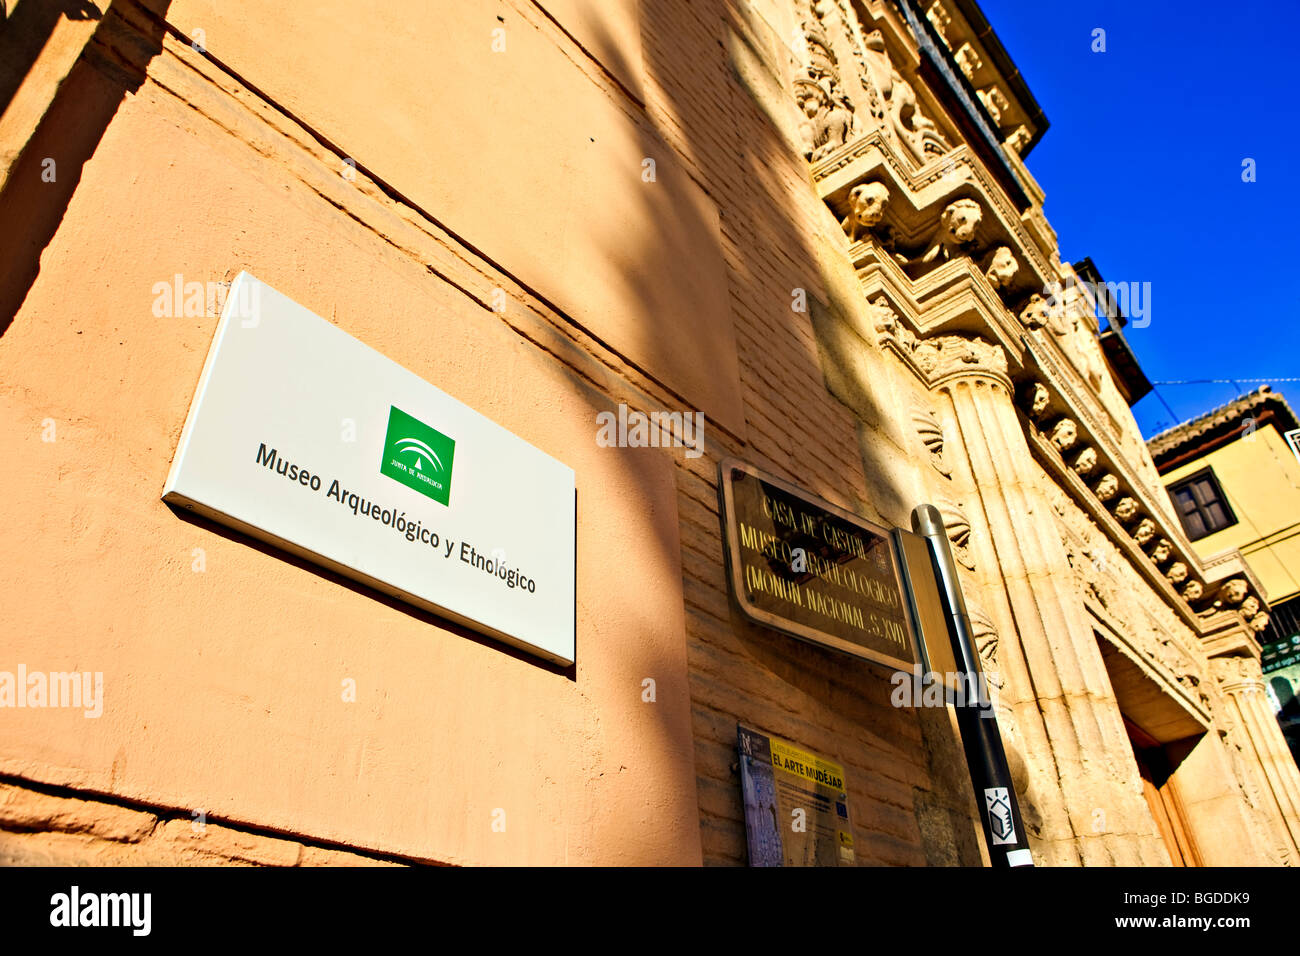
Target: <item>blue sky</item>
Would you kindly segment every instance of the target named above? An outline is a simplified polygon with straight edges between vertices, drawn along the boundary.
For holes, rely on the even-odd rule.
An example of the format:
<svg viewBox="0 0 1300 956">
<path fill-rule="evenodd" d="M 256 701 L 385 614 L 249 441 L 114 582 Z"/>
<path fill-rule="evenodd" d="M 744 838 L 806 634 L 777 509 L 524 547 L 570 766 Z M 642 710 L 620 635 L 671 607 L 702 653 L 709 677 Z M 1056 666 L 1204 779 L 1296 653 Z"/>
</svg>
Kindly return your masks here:
<svg viewBox="0 0 1300 956">
<path fill-rule="evenodd" d="M 1052 125 L 1026 162 L 1046 193 L 1045 213 L 1059 235 L 1062 258 L 1073 262 L 1090 255 L 1106 281 L 1151 282 L 1151 322 L 1145 329 L 1126 327 L 1125 334 L 1151 381 L 1236 378 L 1245 392 L 1258 386 L 1241 379 L 1300 378 L 1300 216 L 1291 218 L 1300 198 L 1294 158 L 1300 146 L 1300 82 L 1296 75 L 1295 37 L 1300 36 L 1300 4 L 1294 0 L 1239 0 L 1212 4 L 1202 0 L 979 0 L 982 8 Z M 1159 391 L 1181 421 L 1235 398 L 1234 385 L 1160 386 Z M 1153 394 L 1135 406 L 1136 419 L 1147 437 L 1171 424 L 1172 415 Z M 1272 385 L 1300 409 L 1300 382 Z M 1256 161 L 1256 182 L 1242 182 L 1242 162 L 1248 157 Z M 1093 30 L 1105 29 L 1106 52 L 1092 52 Z"/>
</svg>

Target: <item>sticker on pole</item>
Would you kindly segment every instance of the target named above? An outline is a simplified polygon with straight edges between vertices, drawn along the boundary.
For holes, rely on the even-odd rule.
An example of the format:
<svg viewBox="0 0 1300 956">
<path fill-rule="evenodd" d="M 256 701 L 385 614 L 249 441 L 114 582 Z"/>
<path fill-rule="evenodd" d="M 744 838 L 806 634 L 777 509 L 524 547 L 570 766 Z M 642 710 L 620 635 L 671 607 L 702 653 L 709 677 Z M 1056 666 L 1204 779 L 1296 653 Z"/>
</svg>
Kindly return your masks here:
<svg viewBox="0 0 1300 956">
<path fill-rule="evenodd" d="M 1007 787 L 984 789 L 984 795 L 993 843 L 999 845 L 1016 843 L 1011 803 Z"/>
</svg>

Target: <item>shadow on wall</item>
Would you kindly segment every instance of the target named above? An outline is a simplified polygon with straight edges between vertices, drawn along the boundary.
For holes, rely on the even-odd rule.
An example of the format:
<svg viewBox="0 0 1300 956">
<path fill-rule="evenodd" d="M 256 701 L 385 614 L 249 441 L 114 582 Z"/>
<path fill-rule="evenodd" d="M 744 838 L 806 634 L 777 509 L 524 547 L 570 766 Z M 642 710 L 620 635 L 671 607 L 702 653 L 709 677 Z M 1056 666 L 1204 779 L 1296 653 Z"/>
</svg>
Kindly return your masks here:
<svg viewBox="0 0 1300 956">
<path fill-rule="evenodd" d="M 7 109 L 19 87 L 54 31 L 57 22 L 62 18 L 73 20 L 100 20 L 104 16 L 98 5 L 90 0 L 29 0 L 16 4 L 11 0 L 0 0 L 0 115 Z"/>
<path fill-rule="evenodd" d="M 877 445 L 858 442 L 857 428 L 873 428 L 893 413 L 876 394 L 860 395 L 852 411 L 831 396 L 823 363 L 827 347 L 809 312 L 791 311 L 791 290 L 800 286 L 830 302 L 828 322 L 847 332 L 843 284 L 820 271 L 811 233 L 822 221 L 791 198 L 809 172 L 778 131 L 794 126 L 788 117 L 775 115 L 772 91 L 788 84 L 785 76 L 757 80 L 769 89 L 752 88 L 736 61 L 737 49 L 761 64 L 765 53 L 751 5 L 711 0 L 640 0 L 649 117 L 667 141 L 693 161 L 706 191 L 720 208 L 722 257 L 727 269 L 730 314 L 699 317 L 700 321 L 733 322 L 740 354 L 747 441 L 735 441 L 735 453 L 817 492 L 862 503 L 869 492 L 858 476 L 820 465 L 823 481 L 811 476 L 808 457 L 825 455 L 812 445 L 842 443 L 869 473 L 878 473 L 870 491 L 890 514 L 913 495 L 887 478 L 898 472 L 864 459 Z M 888 670 L 751 625 L 729 599 L 730 617 L 725 623 L 692 603 L 692 571 L 683 550 L 697 774 L 706 863 L 746 859 L 743 803 L 734 765 L 729 782 L 716 768 L 735 764 L 735 719 L 859 764 L 914 764 L 917 769 L 849 782 L 871 801 L 854 809 L 860 861 L 902 856 L 930 864 L 980 865 L 977 818 L 960 744 L 945 712 L 932 721 L 891 707 Z M 699 678 L 721 656 L 746 673 L 729 678 Z M 720 561 L 708 570 L 706 585 L 729 594 Z M 912 817 L 914 830 L 900 834 L 897 809 Z M 838 432 L 828 434 L 827 408 Z"/>
<path fill-rule="evenodd" d="M 105 16 L 93 2 L 23 0 L 0 29 L 0 104 L 7 107 L 61 17 L 101 21 L 37 129 L 32 132 L 0 195 L 0 261 L 6 264 L 0 276 L 0 336 L 4 335 L 39 273 L 41 254 L 56 233 L 81 177 L 82 168 L 93 153 L 121 103 L 142 85 L 149 60 L 161 50 L 164 17 L 171 0 L 136 0 L 137 4 L 152 15 L 145 30 L 123 28 L 115 9 Z M 115 35 L 132 38 L 125 56 L 106 61 L 103 47 L 112 47 Z"/>
</svg>

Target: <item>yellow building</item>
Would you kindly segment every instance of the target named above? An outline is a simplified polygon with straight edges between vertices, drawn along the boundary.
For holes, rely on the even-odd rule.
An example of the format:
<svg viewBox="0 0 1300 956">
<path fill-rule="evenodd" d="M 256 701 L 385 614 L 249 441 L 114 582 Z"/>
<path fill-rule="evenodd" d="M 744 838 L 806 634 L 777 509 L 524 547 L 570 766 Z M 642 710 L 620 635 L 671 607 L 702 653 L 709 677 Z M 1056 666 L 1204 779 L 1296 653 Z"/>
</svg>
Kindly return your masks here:
<svg viewBox="0 0 1300 956">
<path fill-rule="evenodd" d="M 1300 422 L 1283 396 L 1264 387 L 1157 436 L 1150 441 L 1151 453 L 1183 526 L 1197 554 L 1208 562 L 1225 551 L 1237 550 L 1244 556 L 1264 590 L 1272 621 L 1268 630 L 1284 637 L 1296 630 L 1300 592 L 1300 450 Z"/>
<path fill-rule="evenodd" d="M 1262 645 L 1261 663 L 1268 695 L 1293 755 L 1300 762 L 1300 713 L 1296 692 L 1300 685 L 1300 422 L 1284 397 L 1266 386 L 1153 438 L 1149 448 L 1193 547 L 1208 567 L 1239 552 L 1257 577 L 1268 605 L 1254 620 Z"/>
</svg>

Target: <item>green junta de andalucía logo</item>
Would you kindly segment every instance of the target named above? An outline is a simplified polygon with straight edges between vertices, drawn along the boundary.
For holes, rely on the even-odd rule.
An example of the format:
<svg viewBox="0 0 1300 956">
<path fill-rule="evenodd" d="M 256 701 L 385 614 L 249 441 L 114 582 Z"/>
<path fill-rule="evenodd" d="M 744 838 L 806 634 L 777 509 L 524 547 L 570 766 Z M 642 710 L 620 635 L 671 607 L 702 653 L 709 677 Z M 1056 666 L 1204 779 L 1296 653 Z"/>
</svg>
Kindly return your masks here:
<svg viewBox="0 0 1300 956">
<path fill-rule="evenodd" d="M 390 412 L 380 472 L 406 485 L 444 505 L 448 506 L 455 448 L 454 440 L 392 405 Z"/>
</svg>

